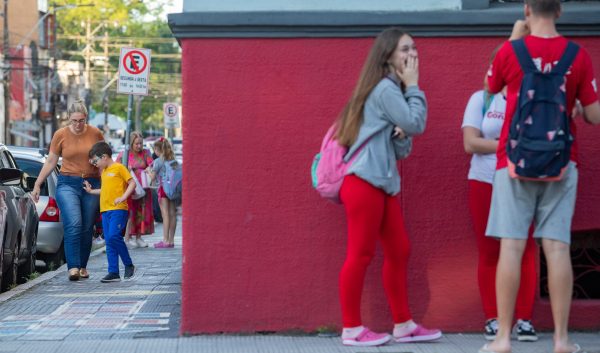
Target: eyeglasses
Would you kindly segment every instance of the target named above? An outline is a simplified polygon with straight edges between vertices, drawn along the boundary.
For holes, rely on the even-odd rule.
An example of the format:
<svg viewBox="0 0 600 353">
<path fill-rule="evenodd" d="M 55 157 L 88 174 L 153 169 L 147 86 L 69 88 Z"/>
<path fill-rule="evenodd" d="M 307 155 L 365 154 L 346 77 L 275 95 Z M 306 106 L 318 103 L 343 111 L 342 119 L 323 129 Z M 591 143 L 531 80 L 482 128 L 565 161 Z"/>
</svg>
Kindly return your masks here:
<svg viewBox="0 0 600 353">
<path fill-rule="evenodd" d="M 94 165 L 92 166 L 97 166 L 98 161 L 102 158 L 101 157 L 95 156 L 94 158 L 90 159 L 90 164 Z"/>
<path fill-rule="evenodd" d="M 82 119 L 70 119 L 71 124 L 75 125 L 76 124 L 80 124 L 85 123 L 86 119 L 84 118 Z"/>
</svg>

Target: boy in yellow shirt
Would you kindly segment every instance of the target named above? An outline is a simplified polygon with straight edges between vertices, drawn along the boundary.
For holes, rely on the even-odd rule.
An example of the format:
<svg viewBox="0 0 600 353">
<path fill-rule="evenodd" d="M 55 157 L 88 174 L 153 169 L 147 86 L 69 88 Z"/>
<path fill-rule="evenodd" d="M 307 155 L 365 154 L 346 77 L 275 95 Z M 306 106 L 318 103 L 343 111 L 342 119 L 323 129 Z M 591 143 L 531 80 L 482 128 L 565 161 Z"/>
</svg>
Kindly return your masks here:
<svg viewBox="0 0 600 353">
<path fill-rule="evenodd" d="M 126 227 L 128 219 L 128 206 L 126 200 L 133 192 L 136 185 L 129 172 L 125 166 L 112 160 L 112 148 L 105 142 L 97 142 L 89 152 L 89 162 L 101 171 L 101 189 L 93 189 L 89 183 L 84 182 L 85 191 L 92 194 L 100 195 L 100 208 L 106 245 L 106 251 L 108 263 L 108 274 L 100 281 L 104 283 L 121 281 L 118 261 L 120 257 L 125 267 L 124 279 L 129 279 L 134 276 L 135 269 L 124 241 L 121 235 Z"/>
</svg>

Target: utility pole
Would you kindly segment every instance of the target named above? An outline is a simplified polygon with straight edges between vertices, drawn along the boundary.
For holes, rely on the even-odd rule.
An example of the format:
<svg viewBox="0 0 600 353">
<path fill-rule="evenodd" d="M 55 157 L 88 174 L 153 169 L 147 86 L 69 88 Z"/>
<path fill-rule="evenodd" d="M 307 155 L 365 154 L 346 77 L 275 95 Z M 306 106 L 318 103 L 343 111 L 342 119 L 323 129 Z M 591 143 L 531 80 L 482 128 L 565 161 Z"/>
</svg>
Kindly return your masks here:
<svg viewBox="0 0 600 353">
<path fill-rule="evenodd" d="M 89 16 L 86 23 L 86 46 L 84 51 L 85 59 L 85 85 L 86 93 L 90 88 L 90 83 L 91 61 L 91 43 L 92 39 L 91 32 L 91 22 Z"/>
<path fill-rule="evenodd" d="M 86 23 L 86 34 L 85 38 L 86 42 L 86 45 L 82 52 L 85 59 L 85 76 L 84 74 L 85 82 L 85 88 L 86 94 L 89 98 L 91 94 L 91 83 L 92 79 L 91 62 L 91 57 L 94 52 L 94 35 L 106 24 L 102 23 L 93 30 L 91 28 L 91 20 L 88 16 Z"/>
<path fill-rule="evenodd" d="M 103 43 L 105 63 L 104 68 L 104 88 L 108 83 L 109 78 L 108 67 L 109 63 L 108 48 L 108 32 L 105 28 Z M 108 90 L 104 90 L 103 97 L 103 108 L 105 121 L 104 122 L 104 134 L 108 134 L 110 130 L 108 125 L 109 103 L 108 94 Z"/>
<path fill-rule="evenodd" d="M 53 70 L 51 84 L 52 89 L 51 92 L 52 112 L 52 116 L 51 120 L 52 124 L 52 134 L 58 129 L 58 111 L 57 107 L 58 103 L 58 86 L 60 81 L 60 77 L 58 74 L 58 69 L 57 62 L 58 58 L 57 43 L 57 23 L 56 2 L 52 2 L 53 24 L 53 41 L 52 48 L 53 66 Z"/>
<path fill-rule="evenodd" d="M 8 0 L 4 0 L 3 23 L 3 66 L 4 94 L 4 117 L 5 121 L 4 128 L 4 140 L 5 144 L 9 144 L 11 140 L 10 137 L 10 101 L 11 97 L 10 92 L 10 76 L 11 72 L 10 53 L 9 32 L 8 21 Z"/>
</svg>

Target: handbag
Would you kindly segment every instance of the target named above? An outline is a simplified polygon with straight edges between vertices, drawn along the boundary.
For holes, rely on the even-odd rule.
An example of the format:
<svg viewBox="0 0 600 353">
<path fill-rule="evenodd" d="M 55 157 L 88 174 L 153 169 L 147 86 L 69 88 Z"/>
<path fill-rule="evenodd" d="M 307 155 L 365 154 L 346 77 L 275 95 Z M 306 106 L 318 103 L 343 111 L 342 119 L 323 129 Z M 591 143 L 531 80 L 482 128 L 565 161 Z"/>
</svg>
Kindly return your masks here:
<svg viewBox="0 0 600 353">
<path fill-rule="evenodd" d="M 136 186 L 134 191 L 131 195 L 132 199 L 136 200 L 144 197 L 146 193 L 140 182 L 137 177 L 133 171 L 130 171 L 132 177 L 135 182 Z"/>
<path fill-rule="evenodd" d="M 140 179 L 140 183 L 143 189 L 147 189 L 151 187 L 150 182 L 148 179 L 149 178 L 148 175 L 144 169 L 141 173 Z"/>
</svg>

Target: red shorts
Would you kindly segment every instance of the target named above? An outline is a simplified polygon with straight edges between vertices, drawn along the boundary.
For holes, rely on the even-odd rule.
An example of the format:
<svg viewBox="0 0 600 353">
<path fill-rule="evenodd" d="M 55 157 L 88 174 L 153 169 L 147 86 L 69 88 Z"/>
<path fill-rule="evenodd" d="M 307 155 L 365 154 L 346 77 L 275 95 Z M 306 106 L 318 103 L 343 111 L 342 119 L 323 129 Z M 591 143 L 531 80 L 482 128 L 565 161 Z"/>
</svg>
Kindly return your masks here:
<svg viewBox="0 0 600 353">
<path fill-rule="evenodd" d="M 159 199 L 163 198 L 167 198 L 166 193 L 164 191 L 162 186 L 159 186 L 158 191 L 157 190 L 158 197 Z"/>
</svg>

